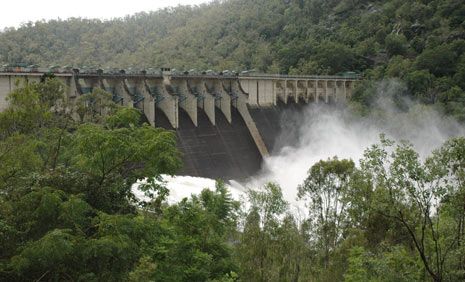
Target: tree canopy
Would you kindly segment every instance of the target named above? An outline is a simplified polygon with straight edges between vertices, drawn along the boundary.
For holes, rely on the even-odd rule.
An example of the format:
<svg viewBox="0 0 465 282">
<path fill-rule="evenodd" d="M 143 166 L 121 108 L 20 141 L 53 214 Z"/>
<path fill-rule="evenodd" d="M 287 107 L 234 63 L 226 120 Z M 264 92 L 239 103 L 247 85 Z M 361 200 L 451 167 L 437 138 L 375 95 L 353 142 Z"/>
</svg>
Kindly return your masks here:
<svg viewBox="0 0 465 282">
<path fill-rule="evenodd" d="M 306 204 L 305 215 L 295 213 L 276 182 L 250 188 L 245 201 L 235 201 L 223 182 L 218 181 L 214 190 L 206 190 L 173 204 L 167 204 L 168 190 L 161 180 L 161 174 L 175 174 L 181 164 L 174 133 L 144 124 L 137 109 L 121 107 L 112 102 L 110 93 L 97 89 L 72 101 L 64 96 L 65 86 L 55 79 L 44 77 L 41 82 L 19 84 L 8 97 L 9 106 L 0 115 L 0 281 L 394 281 L 464 281 L 465 275 L 465 137 L 452 138 L 423 159 L 408 142 L 397 143 L 381 135 L 379 142 L 367 148 L 360 162 L 334 157 L 319 161 L 309 168 L 307 177 L 298 188 L 298 200 Z M 395 91 L 399 102 L 406 96 L 437 107 L 465 122 L 465 4 L 458 0 L 401 1 L 327 0 L 228 0 L 192 7 L 181 6 L 107 21 L 76 19 L 32 23 L 0 32 L 0 61 L 7 63 L 52 64 L 104 67 L 138 67 L 169 66 L 181 69 L 256 69 L 263 72 L 329 74 L 350 70 L 361 71 L 366 79 L 359 84 L 350 103 L 366 111 L 375 103 L 379 79 L 398 79 L 406 84 Z M 132 185 L 141 179 L 139 190 L 145 195 L 144 200 L 135 196 Z"/>
<path fill-rule="evenodd" d="M 301 74 L 335 74 L 346 71 L 360 71 L 367 79 L 398 78 L 408 83 L 410 96 L 425 103 L 437 103 L 441 109 L 463 121 L 465 89 L 464 81 L 465 39 L 465 3 L 457 0 L 407 1 L 393 0 L 386 1 L 336 0 L 288 0 L 228 0 L 193 6 L 179 6 L 105 21 L 76 18 L 43 22 L 27 23 L 18 28 L 9 28 L 0 33 L 0 62 L 83 67 L 101 67 L 132 68 L 169 67 L 184 70 L 255 70 L 268 73 Z M 447 94 L 449 89 L 457 86 L 454 98 L 446 101 L 436 98 Z M 426 84 L 418 88 L 419 80 L 419 74 L 427 78 Z M 448 78 L 448 90 L 441 86 L 441 82 Z"/>
</svg>

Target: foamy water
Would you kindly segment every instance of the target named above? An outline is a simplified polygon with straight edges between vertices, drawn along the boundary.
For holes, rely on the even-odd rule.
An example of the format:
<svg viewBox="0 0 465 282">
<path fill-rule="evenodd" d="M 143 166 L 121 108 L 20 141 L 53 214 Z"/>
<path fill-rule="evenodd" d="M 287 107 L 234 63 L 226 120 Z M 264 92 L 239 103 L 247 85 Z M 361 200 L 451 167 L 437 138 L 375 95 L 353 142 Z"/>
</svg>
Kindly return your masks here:
<svg viewBox="0 0 465 282">
<path fill-rule="evenodd" d="M 178 202 L 185 198 L 188 198 L 192 195 L 199 195 L 203 189 L 207 189 L 215 191 L 215 180 L 206 178 L 187 176 L 175 176 L 163 175 L 162 178 L 170 192 L 167 201 L 170 205 Z M 226 186 L 235 200 L 241 200 L 245 199 L 245 188 L 238 183 L 234 181 L 229 182 L 225 183 Z M 139 183 L 135 183 L 133 187 L 133 191 L 136 196 L 140 199 L 148 200 L 144 195 L 144 193 L 137 189 Z"/>
<path fill-rule="evenodd" d="M 348 109 L 338 109 L 321 104 L 311 104 L 300 114 L 282 122 L 288 130 L 297 130 L 299 137 L 295 140 L 289 140 L 284 132 L 276 140 L 285 140 L 281 150 L 272 153 L 272 155 L 264 160 L 263 168 L 260 172 L 245 183 L 230 181 L 226 184 L 235 199 L 244 198 L 246 189 L 257 189 L 270 181 L 278 183 L 283 188 L 283 196 L 291 205 L 291 209 L 302 210 L 304 204 L 296 199 L 298 185 L 304 182 L 310 167 L 321 159 L 327 159 L 337 155 L 340 159 L 348 157 L 357 163 L 363 155 L 364 150 L 373 144 L 379 142 L 379 135 L 384 132 L 388 138 L 398 141 L 407 140 L 412 143 L 422 158 L 426 157 L 434 149 L 438 148 L 449 138 L 453 136 L 465 136 L 465 128 L 449 117 L 445 117 L 431 108 L 411 103 L 409 111 L 399 112 L 394 105 L 392 97 L 405 87 L 397 81 L 385 81 L 379 83 L 380 98 L 373 107 L 373 115 L 363 118 L 354 114 Z M 173 203 L 193 194 L 198 194 L 205 188 L 215 190 L 215 180 L 197 177 L 181 176 L 173 177 L 165 176 L 164 178 L 170 191 L 169 202 Z"/>
</svg>

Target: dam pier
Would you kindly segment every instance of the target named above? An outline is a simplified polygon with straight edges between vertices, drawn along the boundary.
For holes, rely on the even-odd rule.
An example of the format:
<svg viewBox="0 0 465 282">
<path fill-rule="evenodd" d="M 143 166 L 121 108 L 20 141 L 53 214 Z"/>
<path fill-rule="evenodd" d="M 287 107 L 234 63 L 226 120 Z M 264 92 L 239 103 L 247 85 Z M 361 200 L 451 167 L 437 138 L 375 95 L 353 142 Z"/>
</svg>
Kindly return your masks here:
<svg viewBox="0 0 465 282">
<path fill-rule="evenodd" d="M 358 77 L 352 76 L 313 76 L 271 75 L 250 73 L 238 75 L 233 73 L 207 74 L 176 73 L 167 69 L 157 72 L 140 72 L 128 73 L 123 71 L 109 73 L 101 72 L 58 71 L 48 72 L 37 70 L 33 71 L 7 70 L 0 71 L 0 112 L 8 106 L 6 96 L 15 89 L 17 80 L 40 81 L 44 74 L 53 75 L 66 85 L 66 96 L 71 103 L 81 96 L 92 92 L 96 87 L 112 94 L 113 101 L 121 105 L 139 109 L 152 126 L 165 128 L 176 132 L 179 148 L 183 154 L 184 168 L 179 174 L 212 178 L 241 179 L 252 175 L 259 170 L 262 159 L 268 156 L 274 145 L 274 139 L 279 133 L 280 114 L 284 111 L 294 111 L 309 103 L 343 103 L 350 98 Z"/>
</svg>

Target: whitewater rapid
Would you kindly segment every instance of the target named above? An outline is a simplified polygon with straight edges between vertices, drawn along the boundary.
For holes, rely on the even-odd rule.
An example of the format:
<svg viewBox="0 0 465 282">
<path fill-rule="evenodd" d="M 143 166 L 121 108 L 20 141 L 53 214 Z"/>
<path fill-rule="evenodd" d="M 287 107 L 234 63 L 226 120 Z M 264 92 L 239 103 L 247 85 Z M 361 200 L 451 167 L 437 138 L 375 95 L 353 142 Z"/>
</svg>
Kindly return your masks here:
<svg viewBox="0 0 465 282">
<path fill-rule="evenodd" d="M 189 198 L 192 195 L 199 195 L 203 189 L 215 190 L 216 181 L 212 179 L 199 177 L 185 176 L 176 176 L 162 175 L 163 181 L 170 192 L 167 198 L 168 204 L 173 204 L 178 202 L 185 198 Z M 239 201 L 243 201 L 246 197 L 246 188 L 237 182 L 232 180 L 225 182 L 225 184 L 231 194 L 232 198 Z M 138 183 L 133 186 L 133 193 L 140 199 L 147 200 L 143 192 L 137 189 Z"/>
<path fill-rule="evenodd" d="M 379 136 L 383 133 L 389 138 L 396 141 L 407 140 L 412 144 L 421 157 L 425 157 L 451 137 L 456 136 L 465 136 L 465 128 L 453 119 L 438 112 L 433 107 L 429 107 L 409 101 L 403 101 L 409 109 L 400 111 L 394 102 L 396 93 L 402 93 L 406 87 L 398 81 L 393 80 L 378 82 L 378 99 L 372 106 L 372 114 L 362 117 L 351 110 L 350 106 L 340 108 L 321 104 L 308 104 L 303 111 L 280 121 L 284 130 L 297 130 L 297 138 L 289 140 L 289 133 L 283 132 L 275 139 L 282 143 L 263 162 L 261 171 L 246 181 L 226 181 L 227 186 L 230 190 L 233 197 L 238 200 L 245 198 L 246 189 L 258 189 L 268 182 L 274 182 L 280 185 L 283 191 L 283 196 L 292 206 L 303 207 L 303 203 L 296 199 L 298 185 L 304 182 L 310 167 L 321 159 L 327 159 L 336 156 L 351 159 L 358 163 L 364 152 L 371 145 L 379 142 Z M 163 176 L 171 195 L 167 198 L 169 203 L 174 203 L 193 194 L 198 194 L 205 188 L 215 190 L 215 181 L 210 179 L 186 176 Z"/>
</svg>

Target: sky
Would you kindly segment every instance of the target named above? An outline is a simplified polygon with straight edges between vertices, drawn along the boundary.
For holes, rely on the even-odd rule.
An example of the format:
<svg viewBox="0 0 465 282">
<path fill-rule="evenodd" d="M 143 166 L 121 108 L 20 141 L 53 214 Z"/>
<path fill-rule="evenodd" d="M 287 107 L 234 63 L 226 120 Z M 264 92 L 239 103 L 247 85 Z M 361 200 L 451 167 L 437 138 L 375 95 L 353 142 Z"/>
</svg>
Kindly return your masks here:
<svg viewBox="0 0 465 282">
<path fill-rule="evenodd" d="M 203 3 L 210 2 L 210 0 L 115 0 L 110 1 L 98 0 L 80 0 L 76 1 L 62 0 L 8 0 L 1 4 L 0 17 L 0 31 L 7 27 L 18 27 L 23 23 L 31 21 L 57 19 L 66 19 L 72 17 L 90 18 L 109 19 L 117 17 L 122 17 L 144 11 L 151 11 L 166 7 L 181 5 L 197 5 Z"/>
</svg>

